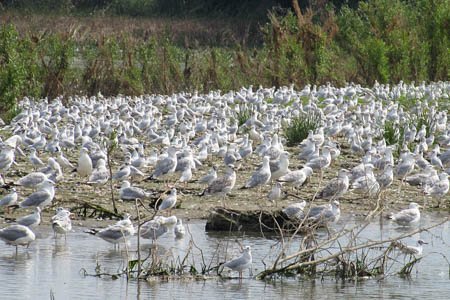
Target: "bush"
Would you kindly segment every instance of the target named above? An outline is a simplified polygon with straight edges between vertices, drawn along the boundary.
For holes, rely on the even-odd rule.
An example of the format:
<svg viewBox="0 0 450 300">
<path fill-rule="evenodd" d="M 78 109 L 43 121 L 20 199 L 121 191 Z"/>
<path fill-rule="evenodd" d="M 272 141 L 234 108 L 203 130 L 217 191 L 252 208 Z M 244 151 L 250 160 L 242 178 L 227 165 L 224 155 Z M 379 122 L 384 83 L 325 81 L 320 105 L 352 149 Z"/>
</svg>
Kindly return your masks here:
<svg viewBox="0 0 450 300">
<path fill-rule="evenodd" d="M 310 131 L 314 131 L 320 127 L 321 121 L 321 114 L 317 111 L 313 110 L 306 114 L 302 114 L 296 117 L 292 120 L 290 124 L 283 129 L 284 135 L 287 141 L 287 146 L 295 146 L 302 142 L 303 140 L 307 138 Z"/>
</svg>

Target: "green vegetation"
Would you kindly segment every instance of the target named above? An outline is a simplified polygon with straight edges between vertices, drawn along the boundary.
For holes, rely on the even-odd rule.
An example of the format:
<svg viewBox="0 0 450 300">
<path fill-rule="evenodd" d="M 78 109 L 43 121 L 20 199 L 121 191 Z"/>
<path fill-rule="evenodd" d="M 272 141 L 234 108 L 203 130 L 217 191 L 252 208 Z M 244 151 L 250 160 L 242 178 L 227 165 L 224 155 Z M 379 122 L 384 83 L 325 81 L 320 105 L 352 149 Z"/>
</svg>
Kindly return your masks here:
<svg viewBox="0 0 450 300">
<path fill-rule="evenodd" d="M 134 95 L 217 89 L 224 91 L 250 85 L 277 86 L 293 84 L 300 88 L 308 83 L 319 84 L 330 82 L 338 85 L 347 82 L 366 84 L 406 81 L 448 80 L 450 62 L 449 39 L 450 8 L 446 0 L 421 1 L 379 0 L 364 2 L 351 1 L 351 7 L 334 0 L 336 7 L 316 4 L 308 9 L 295 5 L 296 1 L 265 1 L 250 19 L 244 18 L 245 12 L 256 6 L 254 0 L 240 6 L 233 0 L 227 5 L 220 1 L 210 1 L 207 7 L 203 1 L 28 1 L 17 1 L 6 1 L 1 5 L 0 40 L 0 116 L 13 117 L 17 100 L 24 96 L 52 98 L 78 94 L 95 95 L 99 92 L 107 96 L 119 94 Z M 155 21 L 117 17 L 101 17 L 101 15 L 161 16 L 170 15 L 187 17 L 208 15 L 210 19 L 159 19 Z M 228 19 L 215 19 L 207 13 L 220 8 Z M 33 12 L 39 8 L 39 13 L 23 19 L 23 14 Z M 267 8 L 275 4 L 284 8 L 271 10 L 267 15 Z M 260 17 L 260 10 L 264 10 L 267 18 Z M 94 17 L 87 18 L 90 12 L 94 12 Z M 265 22 L 264 26 L 257 26 L 258 22 Z M 61 16 L 54 16 L 56 10 Z"/>
<path fill-rule="evenodd" d="M 302 142 L 302 141 L 308 137 L 309 131 L 314 131 L 320 127 L 321 121 L 321 114 L 317 111 L 310 111 L 306 114 L 302 114 L 292 120 L 291 121 L 290 125 L 285 127 L 283 131 L 287 141 L 287 146 L 295 146 Z"/>
</svg>

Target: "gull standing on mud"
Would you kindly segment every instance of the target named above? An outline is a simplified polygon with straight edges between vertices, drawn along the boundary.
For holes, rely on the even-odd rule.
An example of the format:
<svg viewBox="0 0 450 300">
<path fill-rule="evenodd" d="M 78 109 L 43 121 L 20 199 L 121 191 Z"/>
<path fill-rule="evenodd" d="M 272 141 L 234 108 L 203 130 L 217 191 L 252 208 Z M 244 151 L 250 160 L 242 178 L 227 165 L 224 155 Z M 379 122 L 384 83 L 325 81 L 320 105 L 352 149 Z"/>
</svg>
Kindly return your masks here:
<svg viewBox="0 0 450 300">
<path fill-rule="evenodd" d="M 347 191 L 349 187 L 349 179 L 348 175 L 351 173 L 349 171 L 345 169 L 341 169 L 338 174 L 338 177 L 333 179 L 320 191 L 316 197 L 316 199 L 332 199 L 330 200 L 338 199 L 347 192 Z"/>
<path fill-rule="evenodd" d="M 106 162 L 105 159 L 101 158 L 97 161 L 97 163 L 96 167 L 93 171 L 91 175 L 90 175 L 87 183 L 89 184 L 96 185 L 102 185 L 106 183 L 108 181 L 109 177 L 109 171 L 106 166 Z"/>
<path fill-rule="evenodd" d="M 26 187 L 35 188 L 39 186 L 48 180 L 48 179 L 47 175 L 41 172 L 33 172 L 21 178 L 17 181 L 17 185 Z"/>
<path fill-rule="evenodd" d="M 419 209 L 421 206 L 416 203 L 412 202 L 411 202 L 408 209 L 401 210 L 401 211 L 394 214 L 389 215 L 388 217 L 398 224 L 402 226 L 409 226 L 415 223 L 418 223 L 420 219 L 420 213 Z"/>
<path fill-rule="evenodd" d="M 288 166 L 289 168 L 289 153 L 285 151 L 283 152 L 282 152 L 278 160 L 270 161 L 270 166 L 271 176 L 270 180 L 274 181 L 281 177 L 282 176 L 288 173 L 289 171 Z"/>
<path fill-rule="evenodd" d="M 217 178 L 217 167 L 215 166 L 213 166 L 208 173 L 198 180 L 198 182 L 209 185 Z"/>
<path fill-rule="evenodd" d="M 248 269 L 250 269 L 252 265 L 252 257 L 251 250 L 250 246 L 246 246 L 244 249 L 243 254 L 239 257 L 225 263 L 221 265 L 219 269 L 219 273 L 222 272 L 223 268 L 226 267 L 239 272 L 239 277 L 241 280 L 242 276 L 243 270 Z"/>
<path fill-rule="evenodd" d="M 151 196 L 151 193 L 146 192 L 142 189 L 138 187 L 131 186 L 130 182 L 126 180 L 125 179 L 122 183 L 119 194 L 120 199 L 126 201 L 137 200 L 137 199 L 141 200 L 147 198 Z"/>
<path fill-rule="evenodd" d="M 42 209 L 51 204 L 55 194 L 55 191 L 54 182 L 48 179 L 47 180 L 43 182 L 40 186 L 41 189 L 33 193 L 22 201 L 19 204 L 20 207 L 39 207 Z"/>
<path fill-rule="evenodd" d="M 168 210 L 170 215 L 170 210 L 176 205 L 177 199 L 177 192 L 176 188 L 172 188 L 170 193 L 162 202 L 159 206 L 158 209 L 160 211 L 164 210 Z"/>
<path fill-rule="evenodd" d="M 282 198 L 283 194 L 282 187 L 282 183 L 277 181 L 267 196 L 268 200 L 276 204 L 277 203 L 276 201 Z"/>
<path fill-rule="evenodd" d="M 89 157 L 88 150 L 87 148 L 83 147 L 80 151 L 80 155 L 78 161 L 77 171 L 80 177 L 86 177 L 90 176 L 93 171 L 93 166 L 91 158 Z"/>
<path fill-rule="evenodd" d="M 14 147 L 11 146 L 7 144 L 5 144 L 3 149 L 1 150 L 0 155 L 0 173 L 3 173 L 7 171 L 15 161 Z"/>
<path fill-rule="evenodd" d="M 268 156 L 264 156 L 263 161 L 261 168 L 260 168 L 254 172 L 250 178 L 242 188 L 252 188 L 258 186 L 261 188 L 261 186 L 267 184 L 270 180 L 271 176 L 270 165 L 270 161 Z"/>
<path fill-rule="evenodd" d="M 425 186 L 424 192 L 428 195 L 435 197 L 442 197 L 448 193 L 449 189 L 449 183 L 448 174 L 444 172 L 442 172 L 439 176 L 439 181 L 435 182 L 433 185 L 429 186 Z"/>
<path fill-rule="evenodd" d="M 212 181 L 209 186 L 205 189 L 203 191 L 200 195 L 200 196 L 217 195 L 221 195 L 224 199 L 227 194 L 229 194 L 234 187 L 236 182 L 236 173 L 234 169 L 234 165 L 228 165 L 227 168 L 226 173 L 221 177 L 219 177 Z"/>
<path fill-rule="evenodd" d="M 0 200 L 0 206 L 5 206 L 5 209 L 8 210 L 8 214 L 9 212 L 10 206 L 13 206 L 17 204 L 18 196 L 17 192 L 15 188 L 12 188 L 12 192 L 8 194 L 1 199 Z"/>
<path fill-rule="evenodd" d="M 168 155 L 158 160 L 153 173 L 149 178 L 152 179 L 157 179 L 160 177 L 174 173 L 175 170 L 177 165 L 177 155 L 176 157 L 177 149 L 172 146 L 168 148 Z"/>
<path fill-rule="evenodd" d="M 281 182 L 292 183 L 292 187 L 298 188 L 302 186 L 305 182 L 307 179 L 313 172 L 312 168 L 306 166 L 302 168 L 303 169 L 288 172 L 287 174 L 278 178 L 278 181 Z"/>
<path fill-rule="evenodd" d="M 306 205 L 306 201 L 305 200 L 301 201 L 303 202 L 293 203 L 284 208 L 282 211 L 289 219 L 294 220 L 302 220 L 304 217 L 304 209 Z"/>
</svg>

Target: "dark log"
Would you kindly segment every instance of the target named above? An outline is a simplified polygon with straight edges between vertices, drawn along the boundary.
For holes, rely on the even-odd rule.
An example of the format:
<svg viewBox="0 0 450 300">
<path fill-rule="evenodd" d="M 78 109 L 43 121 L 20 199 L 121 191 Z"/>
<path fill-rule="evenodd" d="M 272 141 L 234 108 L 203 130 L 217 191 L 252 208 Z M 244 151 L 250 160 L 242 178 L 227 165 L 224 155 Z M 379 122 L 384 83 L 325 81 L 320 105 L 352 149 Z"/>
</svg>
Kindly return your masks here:
<svg viewBox="0 0 450 300">
<path fill-rule="evenodd" d="M 205 228 L 206 231 L 230 231 L 277 232 L 281 230 L 286 231 L 295 231 L 298 225 L 289 220 L 281 211 L 270 212 L 258 210 L 250 211 L 241 211 L 223 208 L 224 207 L 218 207 L 213 209 L 208 218 Z"/>
</svg>

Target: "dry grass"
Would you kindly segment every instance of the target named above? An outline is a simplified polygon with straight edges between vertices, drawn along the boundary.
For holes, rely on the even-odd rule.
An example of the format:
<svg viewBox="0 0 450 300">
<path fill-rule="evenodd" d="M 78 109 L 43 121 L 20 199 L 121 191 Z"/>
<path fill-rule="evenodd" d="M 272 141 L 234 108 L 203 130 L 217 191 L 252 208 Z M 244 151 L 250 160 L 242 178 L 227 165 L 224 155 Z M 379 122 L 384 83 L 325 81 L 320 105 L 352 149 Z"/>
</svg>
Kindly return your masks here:
<svg viewBox="0 0 450 300">
<path fill-rule="evenodd" d="M 157 18 L 135 18 L 115 16 L 104 16 L 82 17 L 57 15 L 53 16 L 34 14 L 30 15 L 8 12 L 2 12 L 0 16 L 0 24 L 14 24 L 21 34 L 29 33 L 38 37 L 45 34 L 63 34 L 72 30 L 76 32 L 74 36 L 76 41 L 99 40 L 109 36 L 129 36 L 139 41 L 145 41 L 152 37 L 163 38 L 168 37 L 177 44 L 189 47 L 206 45 L 223 46 L 233 46 L 237 43 L 247 43 L 251 41 L 255 42 L 261 40 L 261 33 L 257 29 L 258 25 L 253 21 L 248 21 L 244 19 L 179 19 Z"/>
</svg>

